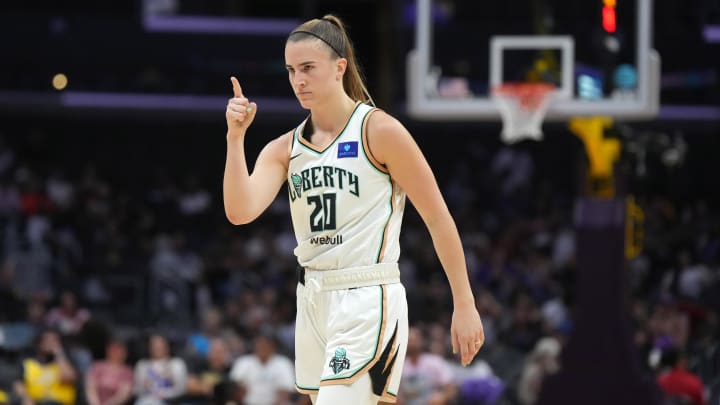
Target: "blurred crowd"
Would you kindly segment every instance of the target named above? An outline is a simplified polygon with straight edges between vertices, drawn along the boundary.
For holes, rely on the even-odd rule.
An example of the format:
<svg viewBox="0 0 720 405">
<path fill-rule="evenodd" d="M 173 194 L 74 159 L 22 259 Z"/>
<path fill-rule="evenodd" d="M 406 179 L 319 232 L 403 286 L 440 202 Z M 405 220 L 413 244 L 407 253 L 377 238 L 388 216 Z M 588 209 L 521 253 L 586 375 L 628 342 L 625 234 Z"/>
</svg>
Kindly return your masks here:
<svg viewBox="0 0 720 405">
<path fill-rule="evenodd" d="M 261 219 L 242 228 L 233 227 L 224 219 L 219 182 L 221 171 L 196 171 L 193 162 L 171 163 L 99 150 L 81 160 L 64 158 L 75 146 L 55 142 L 57 149 L 39 159 L 19 136 L 2 140 L 0 155 L 0 402 L 24 405 L 100 405 L 307 404 L 307 398 L 295 393 L 293 368 L 295 296 L 295 244 L 284 190 Z M 408 207 L 402 237 L 401 273 L 408 292 L 411 327 L 407 358 L 398 399 L 404 405 L 441 404 L 535 404 L 544 377 L 560 370 L 562 349 L 573 329 L 575 250 L 572 207 L 579 190 L 577 157 L 561 161 L 546 153 L 553 139 L 544 147 L 513 146 L 467 139 L 438 174 L 438 180 L 462 235 L 470 274 L 486 333 L 486 344 L 472 365 L 462 368 L 450 345 L 451 295 L 428 234 L 417 214 Z M 717 403 L 720 392 L 720 358 L 717 315 L 720 311 L 720 212 L 707 200 L 674 198 L 671 190 L 654 188 L 637 197 L 646 214 L 644 252 L 628 264 L 632 302 L 626 314 L 633 327 L 639 365 L 675 403 L 693 404 Z M 216 157 L 198 152 L 197 165 Z"/>
</svg>

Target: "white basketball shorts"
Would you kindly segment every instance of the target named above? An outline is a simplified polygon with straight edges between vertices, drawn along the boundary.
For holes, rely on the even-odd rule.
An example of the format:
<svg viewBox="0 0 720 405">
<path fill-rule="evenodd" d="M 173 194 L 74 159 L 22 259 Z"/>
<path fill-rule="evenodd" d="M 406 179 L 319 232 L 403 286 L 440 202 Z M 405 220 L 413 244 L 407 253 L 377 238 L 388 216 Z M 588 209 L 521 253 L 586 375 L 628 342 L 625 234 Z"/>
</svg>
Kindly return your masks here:
<svg viewBox="0 0 720 405">
<path fill-rule="evenodd" d="M 405 289 L 400 282 L 343 289 L 320 288 L 311 278 L 303 283 L 299 283 L 297 289 L 297 310 L 295 340 L 295 353 L 296 387 L 299 392 L 316 396 L 321 387 L 332 385 L 351 385 L 367 372 L 371 378 L 373 394 L 380 400 L 395 403 L 404 363 L 408 336 L 408 313 Z"/>
</svg>

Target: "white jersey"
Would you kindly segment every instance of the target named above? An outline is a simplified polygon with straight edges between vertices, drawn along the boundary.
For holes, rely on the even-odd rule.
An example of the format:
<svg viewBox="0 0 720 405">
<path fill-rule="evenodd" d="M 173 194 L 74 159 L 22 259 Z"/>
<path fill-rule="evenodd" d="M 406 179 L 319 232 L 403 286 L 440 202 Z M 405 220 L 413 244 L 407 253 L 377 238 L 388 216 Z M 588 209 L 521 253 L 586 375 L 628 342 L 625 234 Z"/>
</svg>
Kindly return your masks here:
<svg viewBox="0 0 720 405">
<path fill-rule="evenodd" d="M 379 263 L 397 263 L 400 251 L 399 237 L 405 200 L 405 194 L 393 180 L 386 169 L 376 161 L 368 150 L 364 130 L 366 119 L 373 107 L 359 102 L 341 133 L 325 149 L 320 149 L 301 136 L 307 119 L 296 128 L 293 135 L 288 173 L 288 188 L 293 225 L 298 245 L 294 252 L 301 266 L 315 270 L 329 270 L 367 266 Z"/>
</svg>

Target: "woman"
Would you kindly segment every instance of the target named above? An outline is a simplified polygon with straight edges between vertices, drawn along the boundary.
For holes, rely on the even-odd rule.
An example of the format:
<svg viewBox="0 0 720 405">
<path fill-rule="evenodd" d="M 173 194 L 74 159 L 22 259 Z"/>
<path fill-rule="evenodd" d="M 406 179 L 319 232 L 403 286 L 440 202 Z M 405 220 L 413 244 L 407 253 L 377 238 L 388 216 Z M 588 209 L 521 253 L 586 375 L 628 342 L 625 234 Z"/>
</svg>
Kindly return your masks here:
<svg viewBox="0 0 720 405">
<path fill-rule="evenodd" d="M 125 343 L 121 340 L 113 337 L 106 345 L 105 351 L 106 355 L 104 360 L 95 361 L 86 374 L 85 385 L 86 398 L 89 405 L 121 405 L 129 403 L 131 397 L 133 392 L 133 370 L 126 364 L 127 354 L 127 349 Z"/>
<path fill-rule="evenodd" d="M 168 340 L 164 336 L 157 334 L 152 334 L 149 339 L 148 345 L 149 349 L 149 358 L 140 360 L 135 366 L 134 377 L 134 383 L 137 396 L 135 405 L 165 405 L 180 397 L 185 391 L 187 376 L 187 371 L 185 363 L 181 358 L 172 356 Z"/>
<path fill-rule="evenodd" d="M 23 359 L 21 365 L 20 380 L 15 382 L 14 387 L 22 405 L 75 405 L 77 395 L 76 387 L 77 377 L 77 372 L 66 355 L 61 340 L 59 333 L 54 330 L 47 329 L 40 332 L 35 338 L 34 346 L 35 351 L 33 356 Z"/>
<path fill-rule="evenodd" d="M 298 391 L 309 394 L 315 404 L 375 404 L 378 400 L 394 402 L 404 361 L 408 331 L 407 304 L 398 268 L 400 226 L 406 193 L 430 230 L 436 251 L 448 277 L 455 302 L 451 328 L 454 350 L 459 350 L 463 365 L 470 363 L 485 339 L 468 279 L 463 251 L 455 224 L 444 202 L 430 168 L 408 131 L 392 116 L 367 104 L 372 102 L 359 73 L 352 45 L 341 21 L 333 15 L 305 22 L 290 33 L 285 46 L 285 58 L 291 86 L 302 107 L 310 111 L 310 116 L 295 129 L 269 142 L 261 151 L 252 174 L 248 172 L 243 142 L 247 131 L 257 112 L 257 105 L 244 96 L 236 78 L 231 78 L 234 94 L 226 109 L 228 151 L 224 179 L 224 201 L 227 218 L 234 224 L 246 224 L 258 217 L 271 203 L 286 181 L 298 247 L 294 250 L 299 262 L 298 272 L 296 336 L 296 384 Z"/>
</svg>

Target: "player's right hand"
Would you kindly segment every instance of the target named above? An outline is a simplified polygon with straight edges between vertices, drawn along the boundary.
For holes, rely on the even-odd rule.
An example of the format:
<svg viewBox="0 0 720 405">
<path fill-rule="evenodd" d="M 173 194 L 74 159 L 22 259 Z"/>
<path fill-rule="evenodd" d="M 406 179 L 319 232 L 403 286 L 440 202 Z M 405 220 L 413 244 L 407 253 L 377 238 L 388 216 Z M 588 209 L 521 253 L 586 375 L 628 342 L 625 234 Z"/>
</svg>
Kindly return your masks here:
<svg viewBox="0 0 720 405">
<path fill-rule="evenodd" d="M 254 102 L 250 102 L 242 93 L 242 89 L 237 79 L 234 76 L 230 78 L 232 84 L 234 96 L 228 102 L 226 110 L 226 118 L 229 131 L 239 131 L 244 132 L 250 125 L 254 119 L 257 110 L 257 106 Z"/>
</svg>

